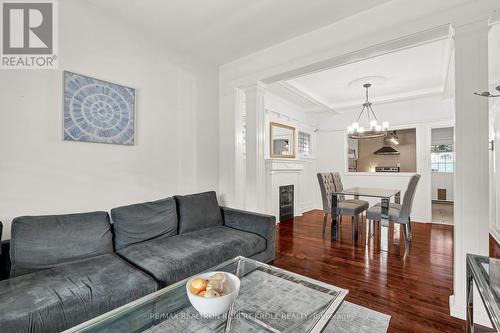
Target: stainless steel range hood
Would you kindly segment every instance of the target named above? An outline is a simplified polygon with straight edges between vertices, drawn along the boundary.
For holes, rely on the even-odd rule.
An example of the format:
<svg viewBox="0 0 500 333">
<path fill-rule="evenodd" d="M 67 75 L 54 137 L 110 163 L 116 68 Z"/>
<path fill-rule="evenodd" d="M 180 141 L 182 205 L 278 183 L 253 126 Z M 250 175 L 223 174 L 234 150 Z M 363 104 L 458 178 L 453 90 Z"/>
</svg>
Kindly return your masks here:
<svg viewBox="0 0 500 333">
<path fill-rule="evenodd" d="M 400 152 L 393 148 L 394 147 L 389 146 L 385 146 L 374 152 L 375 155 L 400 155 Z"/>
</svg>

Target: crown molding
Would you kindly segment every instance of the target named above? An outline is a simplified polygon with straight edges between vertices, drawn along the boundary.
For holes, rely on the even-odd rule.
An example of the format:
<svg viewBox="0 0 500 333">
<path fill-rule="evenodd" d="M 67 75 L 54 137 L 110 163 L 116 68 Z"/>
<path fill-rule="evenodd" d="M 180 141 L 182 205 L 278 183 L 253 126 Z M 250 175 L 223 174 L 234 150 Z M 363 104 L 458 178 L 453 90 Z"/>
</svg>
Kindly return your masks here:
<svg viewBox="0 0 500 333">
<path fill-rule="evenodd" d="M 489 21 L 489 25 L 491 25 L 500 24 L 500 8 L 498 9 L 493 11 L 493 12 L 490 17 Z"/>
<path fill-rule="evenodd" d="M 421 98 L 436 96 L 443 96 L 444 88 L 443 86 L 436 87 L 422 90 L 409 91 L 404 93 L 387 95 L 381 98 L 371 98 L 372 103 L 381 104 L 391 103 Z M 342 114 L 350 111 L 354 108 L 360 108 L 362 104 L 361 100 L 357 101 L 353 101 L 329 106 L 322 103 L 324 105 L 324 111 L 318 110 L 313 111 L 311 110 L 305 112 L 317 113 L 315 114 L 328 113 L 334 115 Z M 283 82 L 283 84 L 288 85 L 294 89 L 293 92 L 304 98 L 316 100 L 314 97 L 310 96 L 308 92 L 303 91 L 296 87 L 292 86 L 287 83 Z"/>
<path fill-rule="evenodd" d="M 299 88 L 289 83 L 284 81 L 279 81 L 278 84 L 289 91 L 290 92 L 304 99 L 317 106 L 319 108 L 317 109 L 313 109 L 316 111 L 306 111 L 309 112 L 328 112 L 333 114 L 337 114 L 338 113 L 322 101 Z"/>
<path fill-rule="evenodd" d="M 437 87 L 426 89 L 410 91 L 402 93 L 396 94 L 392 94 L 377 98 L 371 98 L 370 100 L 374 105 L 375 109 L 377 105 L 397 102 L 416 99 L 435 96 L 439 96 L 443 94 L 443 87 Z M 353 108 L 361 108 L 362 104 L 362 101 L 353 101 L 340 104 L 333 105 L 332 107 L 336 110 L 338 114 L 341 114 L 349 111 Z M 358 111 L 358 109 L 355 110 Z"/>
</svg>

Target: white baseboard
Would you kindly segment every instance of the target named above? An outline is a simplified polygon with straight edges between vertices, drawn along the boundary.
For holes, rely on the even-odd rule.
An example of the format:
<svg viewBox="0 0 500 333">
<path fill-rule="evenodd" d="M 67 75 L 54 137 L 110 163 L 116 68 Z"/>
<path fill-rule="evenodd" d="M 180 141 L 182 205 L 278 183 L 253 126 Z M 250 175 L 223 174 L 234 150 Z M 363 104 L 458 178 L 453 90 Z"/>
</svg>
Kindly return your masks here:
<svg viewBox="0 0 500 333">
<path fill-rule="evenodd" d="M 320 208 L 316 208 L 318 207 L 314 204 L 306 204 L 299 206 L 298 212 L 300 215 L 298 216 L 302 216 L 303 214 L 303 213 L 318 209 L 322 209 Z"/>
<path fill-rule="evenodd" d="M 411 220 L 416 222 L 423 223 L 430 223 L 429 220 L 424 217 L 420 216 L 413 216 L 412 214 L 411 219 Z"/>
<path fill-rule="evenodd" d="M 488 316 L 480 299 L 478 300 L 479 297 L 474 297 L 475 302 L 474 305 L 474 323 L 487 327 L 492 328 L 492 326 Z M 466 320 L 466 304 L 458 304 L 455 300 L 455 296 L 451 294 L 449 298 L 450 314 L 451 316 L 459 319 Z M 476 291 L 474 296 L 478 296 Z"/>
</svg>

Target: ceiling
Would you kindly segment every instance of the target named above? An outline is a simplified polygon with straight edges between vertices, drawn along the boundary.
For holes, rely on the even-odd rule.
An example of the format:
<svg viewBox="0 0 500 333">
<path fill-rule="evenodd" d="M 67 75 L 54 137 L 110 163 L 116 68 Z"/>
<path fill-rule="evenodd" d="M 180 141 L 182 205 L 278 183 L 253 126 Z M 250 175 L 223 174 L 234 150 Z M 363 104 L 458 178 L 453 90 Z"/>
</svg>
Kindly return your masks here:
<svg viewBox="0 0 500 333">
<path fill-rule="evenodd" d="M 280 97 L 288 101 L 297 106 L 302 110 L 306 112 L 311 112 L 318 113 L 316 112 L 334 111 L 328 107 L 312 97 L 289 85 L 283 82 L 278 82 L 267 86 L 266 91 L 272 94 Z"/>
<path fill-rule="evenodd" d="M 369 88 L 370 102 L 383 102 L 408 98 L 439 94 L 444 92 L 446 83 L 451 51 L 451 42 L 448 38 L 429 43 L 352 63 L 307 75 L 275 84 L 291 93 L 284 98 L 290 99 L 292 94 L 298 95 L 310 102 L 314 101 L 316 106 L 305 107 L 306 111 L 334 111 L 340 113 L 346 111 L 354 106 L 360 106 L 365 98 L 364 83 L 371 83 L 373 87 Z M 278 95 L 278 91 L 271 87 Z M 324 107 L 318 108 L 318 104 Z"/>
<path fill-rule="evenodd" d="M 317 29 L 349 16 L 389 1 L 390 0 L 365 0 L 361 1 L 343 0 L 200 0 L 88 0 L 95 6 L 132 25 L 141 29 L 169 47 L 173 47 L 178 51 L 200 56 L 206 61 L 217 64 L 223 64 L 297 36 Z"/>
<path fill-rule="evenodd" d="M 369 93 L 371 102 L 379 103 L 419 97 L 444 94 L 450 62 L 452 49 L 452 42 L 449 38 L 440 40 L 353 63 L 310 74 L 293 79 L 274 83 L 268 86 L 269 91 L 297 105 L 307 112 L 328 112 L 336 114 L 346 112 L 351 112 L 362 105 L 365 97 L 364 83 L 372 83 Z M 491 27 L 489 38 L 489 77 L 491 86 L 495 87 L 500 84 L 500 50 L 500 24 L 496 24 Z"/>
</svg>

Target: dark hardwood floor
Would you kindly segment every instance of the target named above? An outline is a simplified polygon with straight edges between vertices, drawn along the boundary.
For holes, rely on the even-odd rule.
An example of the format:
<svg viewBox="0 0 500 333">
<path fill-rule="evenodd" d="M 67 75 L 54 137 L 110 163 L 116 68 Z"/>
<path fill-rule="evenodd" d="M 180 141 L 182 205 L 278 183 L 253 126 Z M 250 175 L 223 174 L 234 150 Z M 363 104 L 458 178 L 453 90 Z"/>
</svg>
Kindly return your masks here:
<svg viewBox="0 0 500 333">
<path fill-rule="evenodd" d="M 402 237 L 399 228 L 391 227 L 390 232 L 391 237 L 389 251 L 379 251 L 377 239 L 372 239 L 366 248 L 364 238 L 353 243 L 351 239 L 351 227 L 350 218 L 344 218 L 341 228 L 341 241 L 331 241 L 328 222 L 326 234 L 322 237 L 322 227 L 323 215 L 321 211 L 311 211 L 298 218 L 280 223 L 277 228 L 276 258 L 273 265 L 323 281 L 349 290 L 348 301 L 392 316 L 390 324 L 389 332 L 465 332 L 465 322 L 451 317 L 449 313 L 449 297 L 452 293 L 453 279 L 453 226 L 413 222 L 413 239 L 405 257 Z"/>
<path fill-rule="evenodd" d="M 489 239 L 489 256 L 495 258 L 500 259 L 500 245 L 490 234 Z"/>
</svg>

